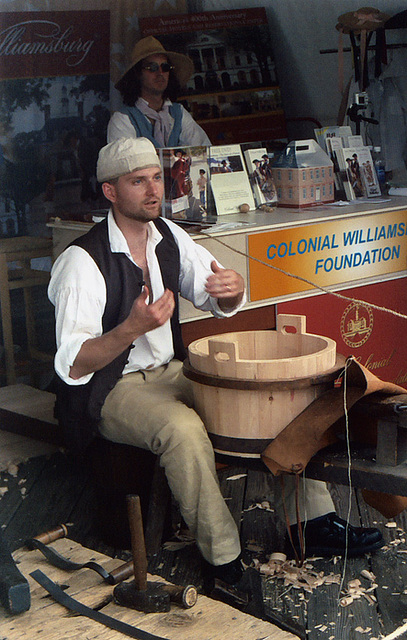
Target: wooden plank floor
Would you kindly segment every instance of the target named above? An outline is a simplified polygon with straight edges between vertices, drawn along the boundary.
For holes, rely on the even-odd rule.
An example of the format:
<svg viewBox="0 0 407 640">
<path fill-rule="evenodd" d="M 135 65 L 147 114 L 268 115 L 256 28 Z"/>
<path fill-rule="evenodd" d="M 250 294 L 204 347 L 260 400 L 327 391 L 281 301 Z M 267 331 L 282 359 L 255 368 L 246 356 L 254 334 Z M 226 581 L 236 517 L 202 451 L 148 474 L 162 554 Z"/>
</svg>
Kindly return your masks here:
<svg viewBox="0 0 407 640">
<path fill-rule="evenodd" d="M 387 544 L 384 549 L 360 559 L 320 559 L 312 561 L 313 569 L 324 574 L 340 574 L 342 594 L 346 592 L 349 579 L 359 578 L 364 585 L 369 586 L 361 571 L 366 569 L 375 573 L 377 586 L 373 593 L 377 600 L 371 605 L 364 596 L 344 608 L 339 603 L 340 587 L 337 583 L 316 587 L 311 593 L 285 584 L 281 578 L 263 578 L 263 595 L 266 611 L 283 613 L 306 626 L 309 640 L 343 640 L 384 638 L 403 626 L 407 618 L 407 551 L 406 536 L 407 524 L 405 514 L 396 518 L 392 527 L 376 512 L 365 505 L 358 492 L 345 487 L 333 486 L 331 490 L 339 514 L 347 517 L 349 497 L 352 505 L 350 520 L 353 524 L 373 525 L 381 528 Z M 130 552 L 113 548 L 100 539 L 100 527 L 93 488 L 88 470 L 63 452 L 58 452 L 33 458 L 19 464 L 13 475 L 6 471 L 0 472 L 0 524 L 12 548 L 20 548 L 26 539 L 61 522 L 70 523 L 69 532 L 70 537 L 86 546 L 108 555 L 128 559 Z M 240 529 L 245 562 L 250 565 L 254 560 L 265 561 L 271 552 L 285 550 L 284 525 L 277 520 L 273 511 L 273 496 L 275 479 L 269 474 L 229 467 L 219 471 L 223 495 Z M 201 589 L 203 577 L 200 556 L 193 543 L 177 549 L 174 545 L 164 546 L 149 562 L 149 571 L 173 582 L 181 584 L 194 583 Z M 407 639 L 407 632 L 393 637 Z M 0 632 L 2 613 L 0 608 Z"/>
</svg>

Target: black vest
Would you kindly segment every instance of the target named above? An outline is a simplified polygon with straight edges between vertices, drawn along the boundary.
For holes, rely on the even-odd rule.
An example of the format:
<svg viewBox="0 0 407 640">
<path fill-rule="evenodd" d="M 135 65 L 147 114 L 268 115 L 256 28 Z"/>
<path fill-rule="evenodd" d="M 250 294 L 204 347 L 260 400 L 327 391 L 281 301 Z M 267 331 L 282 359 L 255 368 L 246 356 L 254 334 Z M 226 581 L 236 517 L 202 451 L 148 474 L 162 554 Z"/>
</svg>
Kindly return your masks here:
<svg viewBox="0 0 407 640">
<path fill-rule="evenodd" d="M 67 447 L 78 452 L 83 451 L 97 434 L 103 404 L 108 394 L 121 376 L 132 345 L 105 367 L 95 373 L 87 384 L 75 386 L 66 384 L 58 376 L 56 382 L 56 392 L 57 396 L 55 414 L 64 432 L 64 439 Z M 128 315 L 135 299 L 140 295 L 143 284 L 143 271 L 132 263 L 125 254 L 111 252 L 109 242 L 107 220 L 97 224 L 86 234 L 70 244 L 84 248 L 96 263 L 106 282 L 107 292 L 106 306 L 102 319 L 103 334 L 108 332 L 123 321 Z M 165 287 L 173 291 L 176 303 L 171 321 L 171 325 L 175 358 L 182 361 L 186 355 L 179 322 L 179 306 L 178 299 L 180 264 L 179 248 L 167 224 L 160 217 L 154 223 L 163 237 L 155 249 Z"/>
</svg>

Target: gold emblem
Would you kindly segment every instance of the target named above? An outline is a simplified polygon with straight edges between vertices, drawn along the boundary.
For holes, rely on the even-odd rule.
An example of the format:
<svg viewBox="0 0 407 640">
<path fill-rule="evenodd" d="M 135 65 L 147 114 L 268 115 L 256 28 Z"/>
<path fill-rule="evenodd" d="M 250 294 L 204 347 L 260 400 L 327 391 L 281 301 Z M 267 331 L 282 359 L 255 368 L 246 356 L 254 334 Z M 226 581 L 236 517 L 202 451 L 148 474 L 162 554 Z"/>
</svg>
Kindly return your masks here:
<svg viewBox="0 0 407 640">
<path fill-rule="evenodd" d="M 342 316 L 340 325 L 341 337 L 347 345 L 353 348 L 359 347 L 366 343 L 372 333 L 373 327 L 373 314 L 371 308 L 354 301 L 345 310 Z"/>
</svg>

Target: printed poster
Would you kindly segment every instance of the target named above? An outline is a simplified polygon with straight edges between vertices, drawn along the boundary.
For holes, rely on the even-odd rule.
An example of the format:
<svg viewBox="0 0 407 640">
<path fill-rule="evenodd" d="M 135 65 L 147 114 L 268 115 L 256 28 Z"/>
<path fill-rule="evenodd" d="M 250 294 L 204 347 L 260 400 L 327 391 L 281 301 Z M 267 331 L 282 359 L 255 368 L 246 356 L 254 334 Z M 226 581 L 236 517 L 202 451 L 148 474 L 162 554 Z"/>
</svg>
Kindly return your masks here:
<svg viewBox="0 0 407 640">
<path fill-rule="evenodd" d="M 249 205 L 250 210 L 256 209 L 252 190 L 246 170 L 240 145 L 230 145 L 228 146 L 215 146 L 210 148 L 210 155 L 209 162 L 211 183 L 211 187 L 215 202 L 217 214 L 219 215 L 239 212 L 239 207 L 243 204 Z"/>
<path fill-rule="evenodd" d="M 2 97 L 0 104 L 0 236 L 31 235 L 45 235 L 47 221 L 52 217 L 84 220 L 89 213 L 107 205 L 95 177 L 96 163 L 99 150 L 106 143 L 105 134 L 109 117 L 110 11 L 85 11 L 0 12 L 0 62 L 1 68 L 0 93 Z"/>
<path fill-rule="evenodd" d="M 188 83 L 184 94 L 179 99 L 207 133 L 213 145 L 286 138 L 285 120 L 275 65 L 272 42 L 264 7 L 145 18 L 139 20 L 141 36 L 153 36 L 159 39 L 166 49 L 188 55 L 194 61 L 194 72 Z"/>
</svg>

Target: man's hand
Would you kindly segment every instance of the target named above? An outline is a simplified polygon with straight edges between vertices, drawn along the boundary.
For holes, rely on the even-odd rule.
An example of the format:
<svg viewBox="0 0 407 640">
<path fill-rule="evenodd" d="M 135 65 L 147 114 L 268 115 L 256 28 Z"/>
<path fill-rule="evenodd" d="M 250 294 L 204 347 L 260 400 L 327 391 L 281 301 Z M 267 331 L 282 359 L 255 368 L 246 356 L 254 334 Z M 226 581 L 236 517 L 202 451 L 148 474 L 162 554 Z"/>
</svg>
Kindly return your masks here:
<svg viewBox="0 0 407 640">
<path fill-rule="evenodd" d="M 205 289 L 208 294 L 218 299 L 220 308 L 224 310 L 233 308 L 239 304 L 243 297 L 244 289 L 244 281 L 241 275 L 230 269 L 222 269 L 216 262 L 212 260 L 211 267 L 213 274 L 207 278 Z"/>
<path fill-rule="evenodd" d="M 156 328 L 165 324 L 172 316 L 175 305 L 174 296 L 171 290 L 166 289 L 161 297 L 152 304 L 148 304 L 149 292 L 148 287 L 145 286 L 142 292 L 134 302 L 128 317 L 119 325 L 110 331 L 96 338 L 90 339 L 84 342 L 70 370 L 71 379 L 77 379 L 101 369 L 111 362 L 139 337 Z"/>
<path fill-rule="evenodd" d="M 142 335 L 166 323 L 172 316 L 175 306 L 174 296 L 171 290 L 166 289 L 161 297 L 155 302 L 148 305 L 149 291 L 146 285 L 142 292 L 134 302 L 128 318 L 124 321 L 125 329 L 135 336 L 130 340 L 129 344 Z"/>
</svg>

